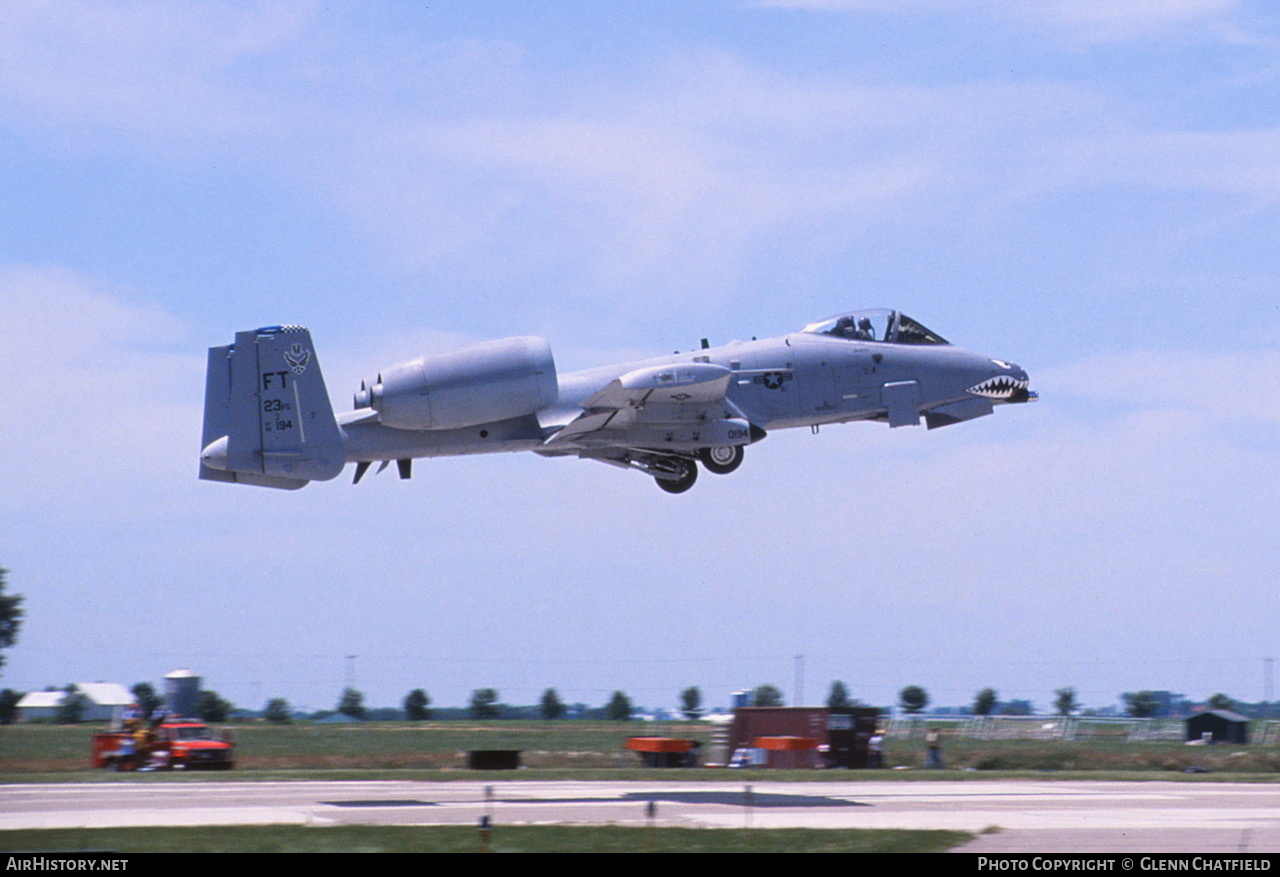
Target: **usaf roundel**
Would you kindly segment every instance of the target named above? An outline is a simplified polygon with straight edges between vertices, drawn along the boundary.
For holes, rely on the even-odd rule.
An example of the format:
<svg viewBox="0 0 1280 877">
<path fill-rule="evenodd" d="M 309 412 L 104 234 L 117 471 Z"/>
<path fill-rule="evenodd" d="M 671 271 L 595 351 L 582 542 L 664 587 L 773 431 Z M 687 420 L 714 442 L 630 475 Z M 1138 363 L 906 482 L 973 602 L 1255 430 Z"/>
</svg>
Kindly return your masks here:
<svg viewBox="0 0 1280 877">
<path fill-rule="evenodd" d="M 756 376 L 753 380 L 754 383 L 760 384 L 767 388 L 772 390 L 783 389 L 783 384 L 793 379 L 791 374 L 784 372 L 770 372 Z"/>
</svg>

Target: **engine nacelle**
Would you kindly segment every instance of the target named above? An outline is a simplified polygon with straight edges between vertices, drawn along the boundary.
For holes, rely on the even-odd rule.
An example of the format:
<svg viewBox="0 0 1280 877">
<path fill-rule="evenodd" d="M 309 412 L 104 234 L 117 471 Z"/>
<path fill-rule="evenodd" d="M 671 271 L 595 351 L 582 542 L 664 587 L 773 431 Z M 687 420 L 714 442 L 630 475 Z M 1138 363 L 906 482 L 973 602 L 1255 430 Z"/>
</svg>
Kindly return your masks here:
<svg viewBox="0 0 1280 877">
<path fill-rule="evenodd" d="M 379 412 L 382 424 L 399 429 L 439 430 L 462 428 L 534 414 L 558 399 L 558 384 L 554 362 L 547 340 L 536 337 L 515 337 L 479 344 L 454 351 L 426 356 L 384 371 L 372 387 L 362 389 L 355 396 L 356 408 L 371 408 Z"/>
</svg>

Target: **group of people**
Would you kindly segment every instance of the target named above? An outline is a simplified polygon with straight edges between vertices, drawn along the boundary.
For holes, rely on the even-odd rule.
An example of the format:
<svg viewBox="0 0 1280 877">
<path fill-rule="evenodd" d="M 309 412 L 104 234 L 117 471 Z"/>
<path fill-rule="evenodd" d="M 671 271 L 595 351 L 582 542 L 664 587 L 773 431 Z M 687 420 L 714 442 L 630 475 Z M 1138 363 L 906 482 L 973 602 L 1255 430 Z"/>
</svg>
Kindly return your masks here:
<svg viewBox="0 0 1280 877">
<path fill-rule="evenodd" d="M 943 769 L 944 765 L 942 753 L 942 745 L 941 730 L 932 727 L 926 734 L 926 762 L 925 767 L 931 769 Z M 884 764 L 884 751 L 885 729 L 877 728 L 873 735 L 868 739 L 867 762 L 867 768 L 881 768 Z"/>
<path fill-rule="evenodd" d="M 125 710 L 122 722 L 122 736 L 114 763 L 116 770 L 138 770 L 142 771 L 162 769 L 167 766 L 169 754 L 167 747 L 159 746 L 160 739 L 157 729 L 165 718 L 165 713 L 158 709 L 148 720 L 135 703 Z"/>
</svg>

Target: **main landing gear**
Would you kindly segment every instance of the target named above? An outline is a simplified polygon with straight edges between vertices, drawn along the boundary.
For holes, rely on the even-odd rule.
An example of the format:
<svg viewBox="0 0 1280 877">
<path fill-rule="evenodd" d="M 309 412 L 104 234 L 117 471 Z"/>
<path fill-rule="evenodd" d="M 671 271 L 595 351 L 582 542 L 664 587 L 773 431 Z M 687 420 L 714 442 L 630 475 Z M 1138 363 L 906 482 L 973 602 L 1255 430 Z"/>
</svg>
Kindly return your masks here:
<svg viewBox="0 0 1280 877">
<path fill-rule="evenodd" d="M 675 477 L 655 477 L 656 484 L 664 491 L 674 494 L 682 493 L 690 489 L 697 480 L 698 472 L 697 466 L 692 459 L 684 458 L 676 458 L 675 467 L 678 471 Z"/>
<path fill-rule="evenodd" d="M 740 466 L 745 456 L 744 446 L 719 446 L 700 449 L 697 454 L 697 458 L 708 471 L 720 475 L 729 474 Z M 696 482 L 698 474 L 698 467 L 694 459 L 683 457 L 670 458 L 671 473 L 664 477 L 655 476 L 656 483 L 664 491 L 674 494 L 682 493 L 690 489 Z"/>
</svg>

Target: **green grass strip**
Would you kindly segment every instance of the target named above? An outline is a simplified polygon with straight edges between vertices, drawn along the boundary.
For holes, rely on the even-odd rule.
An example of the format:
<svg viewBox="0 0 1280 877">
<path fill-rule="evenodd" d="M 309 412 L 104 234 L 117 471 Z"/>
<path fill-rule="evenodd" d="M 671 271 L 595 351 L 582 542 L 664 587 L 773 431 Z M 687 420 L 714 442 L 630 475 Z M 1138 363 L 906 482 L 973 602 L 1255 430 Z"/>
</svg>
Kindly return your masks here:
<svg viewBox="0 0 1280 877">
<path fill-rule="evenodd" d="M 128 853 L 175 852 L 327 853 L 332 852 L 432 852 L 451 853 L 484 852 L 485 845 L 474 826 L 371 826 L 349 825 L 317 827 L 291 826 L 248 826 L 0 831 L 0 850 L 11 852 L 89 850 Z M 968 841 L 972 836 L 961 832 L 851 829 L 750 829 L 646 828 L 610 826 L 496 826 L 487 841 L 490 853 L 582 852 L 591 853 L 646 852 L 687 853 L 860 852 L 942 852 Z"/>
</svg>

